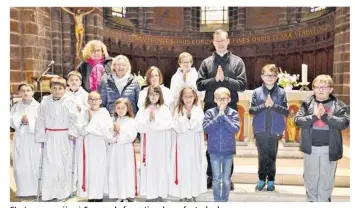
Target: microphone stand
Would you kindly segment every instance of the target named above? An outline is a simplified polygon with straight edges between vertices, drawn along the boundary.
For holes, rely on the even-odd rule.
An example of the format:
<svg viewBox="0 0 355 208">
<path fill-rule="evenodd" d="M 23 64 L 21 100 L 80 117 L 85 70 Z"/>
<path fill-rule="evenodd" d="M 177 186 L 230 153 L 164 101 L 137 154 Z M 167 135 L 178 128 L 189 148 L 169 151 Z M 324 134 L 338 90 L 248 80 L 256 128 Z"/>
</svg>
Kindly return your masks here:
<svg viewBox="0 0 355 208">
<path fill-rule="evenodd" d="M 48 67 L 40 76 L 36 81 L 36 82 L 40 84 L 40 101 L 42 101 L 43 95 L 42 85 L 43 77 L 49 70 L 53 65 L 52 62 Z"/>
</svg>

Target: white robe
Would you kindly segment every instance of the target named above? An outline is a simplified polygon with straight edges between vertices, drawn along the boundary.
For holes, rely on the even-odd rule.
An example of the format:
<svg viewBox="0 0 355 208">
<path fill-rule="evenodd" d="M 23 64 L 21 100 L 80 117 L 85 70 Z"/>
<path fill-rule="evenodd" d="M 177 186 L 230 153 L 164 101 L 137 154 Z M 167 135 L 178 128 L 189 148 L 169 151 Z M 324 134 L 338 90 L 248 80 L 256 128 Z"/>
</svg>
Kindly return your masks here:
<svg viewBox="0 0 355 208">
<path fill-rule="evenodd" d="M 164 104 L 170 109 L 172 109 L 174 107 L 173 104 L 173 97 L 171 92 L 169 88 L 165 87 L 163 84 L 159 86 L 161 87 L 164 100 Z M 150 87 L 147 87 L 140 91 L 139 96 L 138 103 L 137 105 L 139 109 L 144 109 L 145 101 L 147 96 L 148 88 Z"/>
<path fill-rule="evenodd" d="M 107 149 L 108 143 L 114 143 L 113 134 L 113 123 L 109 113 L 106 108 L 101 108 L 97 111 L 94 111 L 92 117 L 89 122 L 87 110 L 85 113 L 83 121 L 86 121 L 83 126 L 82 130 L 79 134 L 82 136 L 82 143 L 80 146 L 80 155 L 78 158 L 78 177 L 77 196 L 92 199 L 102 199 L 103 197 L 107 174 Z M 84 183 L 84 174 L 85 176 L 85 187 L 83 187 Z M 84 151 L 85 153 L 85 164 L 84 162 Z M 86 166 L 84 171 L 84 164 Z"/>
<path fill-rule="evenodd" d="M 79 106 L 81 109 L 79 113 L 81 118 L 83 118 L 83 115 L 89 107 L 88 102 L 88 92 L 80 86 L 78 90 L 75 92 L 70 91 L 70 88 L 67 88 L 67 90 L 66 95 L 72 99 L 74 100 L 75 104 Z M 76 139 L 75 150 L 76 151 L 75 158 L 75 167 L 79 167 L 78 166 L 77 164 L 77 160 L 79 157 L 80 151 L 80 147 L 82 144 L 82 139 L 80 136 Z M 77 177 L 75 177 L 74 180 L 74 184 L 78 183 L 77 182 Z M 76 168 L 75 171 L 75 176 L 77 176 L 78 169 Z"/>
<path fill-rule="evenodd" d="M 38 181 L 39 172 L 40 156 L 40 150 L 41 146 L 40 143 L 36 143 L 34 138 L 35 124 L 37 116 L 37 111 L 40 104 L 35 100 L 33 99 L 31 103 L 28 105 L 23 104 L 22 99 L 12 107 L 10 117 L 10 126 L 15 129 L 13 140 L 12 152 L 13 158 L 13 166 L 14 174 L 17 190 L 16 195 L 25 197 L 28 196 L 33 196 L 37 195 Z M 22 125 L 21 121 L 23 114 L 26 114 L 28 119 L 28 125 Z"/>
<path fill-rule="evenodd" d="M 172 127 L 176 132 L 177 136 L 171 140 L 173 140 L 173 146 L 172 150 L 170 178 L 169 195 L 181 198 L 188 198 L 197 197 L 202 193 L 207 192 L 206 175 L 206 162 L 204 141 L 203 126 L 202 126 L 204 115 L 203 111 L 200 107 L 194 106 L 191 112 L 191 119 L 187 118 L 186 114 L 178 116 L 174 116 Z M 177 160 L 175 159 L 177 154 Z"/>
<path fill-rule="evenodd" d="M 170 154 L 169 150 L 171 145 L 169 141 L 172 118 L 171 114 L 167 106 L 163 105 L 155 111 L 155 121 L 149 122 L 149 110 L 144 108 L 139 110 L 136 117 L 137 127 L 138 132 L 141 133 L 141 150 L 140 159 L 141 163 L 140 168 L 140 195 L 146 196 L 147 199 L 154 199 L 158 197 L 166 198 L 168 196 L 169 180 Z M 146 145 L 145 151 L 146 153 L 145 164 L 143 160 L 144 156 L 144 141 Z"/>
<path fill-rule="evenodd" d="M 69 139 L 69 135 L 76 137 L 78 137 L 79 124 L 78 119 L 79 113 L 77 108 L 73 99 L 65 95 L 59 101 L 54 101 L 52 95 L 50 95 L 43 99 L 38 110 L 38 117 L 36 121 L 35 134 L 35 138 L 37 142 L 44 142 L 43 162 L 42 177 L 42 200 L 50 200 L 54 198 L 63 199 L 69 196 L 71 192 L 75 191 L 75 184 L 71 182 L 72 178 L 72 170 L 73 142 Z M 46 128 L 53 129 L 57 129 L 57 131 L 49 130 L 46 131 Z"/>
<path fill-rule="evenodd" d="M 109 198 L 116 198 L 120 199 L 133 198 L 138 194 L 138 174 L 135 154 L 134 147 L 133 143 L 137 135 L 136 123 L 134 119 L 126 116 L 122 118 L 118 118 L 116 122 L 120 125 L 120 133 L 114 136 L 117 143 L 111 144 L 109 148 L 109 169 L 108 178 Z"/>
<path fill-rule="evenodd" d="M 198 76 L 198 74 L 195 68 L 193 66 L 187 74 L 186 81 L 183 80 L 183 74 L 181 70 L 181 68 L 178 68 L 176 72 L 172 77 L 171 79 L 170 90 L 173 97 L 173 103 L 174 107 L 176 106 L 178 102 L 179 96 L 181 89 L 185 87 L 186 86 L 190 86 L 194 89 L 195 89 L 200 100 L 203 99 L 204 92 L 201 92 L 197 91 L 197 87 L 196 83 Z"/>
</svg>

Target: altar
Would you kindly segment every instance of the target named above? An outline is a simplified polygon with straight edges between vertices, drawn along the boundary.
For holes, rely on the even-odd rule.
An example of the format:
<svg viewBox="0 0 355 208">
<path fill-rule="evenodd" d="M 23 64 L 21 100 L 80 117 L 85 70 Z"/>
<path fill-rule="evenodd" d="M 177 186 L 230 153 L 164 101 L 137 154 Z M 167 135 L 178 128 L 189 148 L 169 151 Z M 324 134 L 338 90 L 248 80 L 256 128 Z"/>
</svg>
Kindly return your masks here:
<svg viewBox="0 0 355 208">
<path fill-rule="evenodd" d="M 294 119 L 295 116 L 298 111 L 301 104 L 304 99 L 312 95 L 314 91 L 307 91 L 291 90 L 286 92 L 288 102 L 289 112 L 290 110 L 289 116 L 285 119 L 286 127 L 283 138 L 286 143 L 298 143 L 300 138 L 300 129 L 295 126 Z M 254 136 L 252 126 L 252 120 L 253 116 L 249 114 L 249 109 L 252 97 L 253 90 L 247 90 L 243 92 L 238 92 L 239 97 L 238 108 L 241 129 L 236 135 L 236 140 L 240 142 L 247 142 L 253 140 Z"/>
</svg>

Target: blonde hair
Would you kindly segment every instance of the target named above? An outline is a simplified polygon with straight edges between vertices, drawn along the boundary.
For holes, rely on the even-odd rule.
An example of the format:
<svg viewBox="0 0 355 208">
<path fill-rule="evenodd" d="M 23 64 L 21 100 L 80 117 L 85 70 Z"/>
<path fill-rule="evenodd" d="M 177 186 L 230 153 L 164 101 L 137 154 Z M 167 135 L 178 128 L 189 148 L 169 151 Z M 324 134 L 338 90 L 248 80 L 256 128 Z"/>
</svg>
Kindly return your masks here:
<svg viewBox="0 0 355 208">
<path fill-rule="evenodd" d="M 88 94 L 88 98 L 91 97 L 99 97 L 101 100 L 101 96 L 100 93 L 99 93 L 96 91 L 92 91 Z"/>
<path fill-rule="evenodd" d="M 55 77 L 51 79 L 50 82 L 50 88 L 52 88 L 52 86 L 57 85 L 62 86 L 65 90 L 66 86 L 66 80 L 64 78 L 60 77 Z"/>
<path fill-rule="evenodd" d="M 115 63 L 119 61 L 121 59 L 126 63 L 127 67 L 128 68 L 126 74 L 127 72 L 131 73 L 131 65 L 129 60 L 126 56 L 122 55 L 120 55 L 116 56 L 115 58 L 113 58 L 111 66 L 111 71 L 115 73 L 113 69 L 112 68 L 114 64 Z"/>
<path fill-rule="evenodd" d="M 193 58 L 191 54 L 187 52 L 183 52 L 179 55 L 178 62 L 178 63 L 182 63 L 182 59 L 186 57 L 189 58 L 191 65 L 193 62 Z"/>
<path fill-rule="evenodd" d="M 274 65 L 276 64 L 268 64 L 264 66 L 261 70 L 261 74 L 263 74 L 267 71 L 276 73 L 276 75 L 279 73 L 279 69 Z"/>
<path fill-rule="evenodd" d="M 312 84 L 312 88 L 316 87 L 315 86 L 315 84 L 316 82 L 325 83 L 331 87 L 332 89 L 334 86 L 334 82 L 331 76 L 323 74 L 320 75 L 319 75 L 313 80 Z"/>
<path fill-rule="evenodd" d="M 82 76 L 81 73 L 75 70 L 73 71 L 72 71 L 68 74 L 67 79 L 68 81 L 70 77 L 73 76 L 77 76 L 80 80 L 81 81 L 82 80 Z"/>
<path fill-rule="evenodd" d="M 99 40 L 92 40 L 87 43 L 82 51 L 83 56 L 83 60 L 86 61 L 87 61 L 90 56 L 94 51 L 95 49 L 95 45 L 100 45 L 102 51 L 102 55 L 106 57 L 110 56 L 108 55 L 107 48 L 103 42 Z"/>
<path fill-rule="evenodd" d="M 228 33 L 225 31 L 221 29 L 219 29 L 215 30 L 215 32 L 213 34 L 213 38 L 214 40 L 215 36 L 225 35 L 225 38 L 228 39 Z"/>
<path fill-rule="evenodd" d="M 223 94 L 227 95 L 230 99 L 231 95 L 230 92 L 227 88 L 223 87 L 220 87 L 216 89 L 214 93 L 214 97 L 217 97 L 215 96 Z"/>
</svg>

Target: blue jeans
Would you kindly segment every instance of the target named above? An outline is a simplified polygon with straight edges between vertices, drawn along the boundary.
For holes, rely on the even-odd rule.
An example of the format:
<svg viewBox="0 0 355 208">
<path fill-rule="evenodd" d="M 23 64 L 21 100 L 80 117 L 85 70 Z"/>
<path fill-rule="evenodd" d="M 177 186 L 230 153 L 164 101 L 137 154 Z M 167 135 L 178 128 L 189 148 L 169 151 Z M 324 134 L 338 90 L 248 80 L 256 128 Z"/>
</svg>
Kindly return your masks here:
<svg viewBox="0 0 355 208">
<path fill-rule="evenodd" d="M 231 169 L 233 161 L 233 155 L 224 156 L 222 155 L 214 154 L 210 154 L 210 158 L 211 162 L 213 179 L 212 183 L 213 185 L 213 189 L 214 201 L 217 202 L 227 202 L 229 197 L 230 188 L 231 180 Z"/>
</svg>

